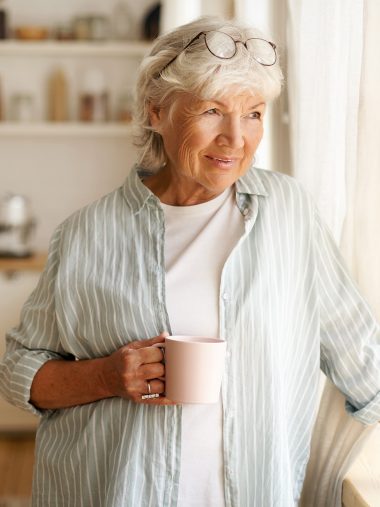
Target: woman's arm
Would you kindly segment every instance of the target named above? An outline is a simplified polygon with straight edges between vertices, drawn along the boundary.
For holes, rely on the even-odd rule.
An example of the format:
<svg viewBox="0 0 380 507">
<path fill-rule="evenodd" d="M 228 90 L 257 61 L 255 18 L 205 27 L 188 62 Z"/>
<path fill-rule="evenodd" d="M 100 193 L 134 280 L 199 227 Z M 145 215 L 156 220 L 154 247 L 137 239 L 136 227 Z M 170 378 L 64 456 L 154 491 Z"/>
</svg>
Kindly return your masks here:
<svg viewBox="0 0 380 507">
<path fill-rule="evenodd" d="M 137 403 L 144 403 L 166 405 L 172 403 L 164 397 L 142 400 L 141 396 L 148 393 L 147 381 L 150 381 L 151 393 L 163 394 L 165 385 L 158 377 L 164 377 L 164 366 L 162 362 L 162 353 L 160 349 L 150 346 L 156 343 L 162 342 L 167 333 L 163 333 L 151 339 L 133 342 L 119 349 L 109 356 L 100 358 L 76 361 L 52 360 L 45 363 L 37 372 L 32 382 L 30 402 L 39 409 L 60 409 L 93 402 L 98 400 L 117 396 L 131 400 Z"/>
</svg>

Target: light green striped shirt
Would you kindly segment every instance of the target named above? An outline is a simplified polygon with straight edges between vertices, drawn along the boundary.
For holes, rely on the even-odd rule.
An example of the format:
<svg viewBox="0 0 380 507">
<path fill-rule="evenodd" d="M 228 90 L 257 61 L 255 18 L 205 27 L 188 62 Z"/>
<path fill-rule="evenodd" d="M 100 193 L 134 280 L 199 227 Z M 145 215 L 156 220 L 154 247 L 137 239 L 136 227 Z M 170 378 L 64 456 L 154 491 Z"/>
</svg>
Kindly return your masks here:
<svg viewBox="0 0 380 507">
<path fill-rule="evenodd" d="M 312 427 L 317 405 L 320 367 L 346 396 L 348 412 L 365 424 L 380 420 L 380 329 L 346 272 L 338 252 L 308 197 L 293 179 L 276 173 L 252 169 L 236 183 L 236 203 L 245 219 L 245 231 L 223 268 L 220 286 L 220 331 L 227 342 L 228 350 L 222 390 L 225 504 L 237 507 L 293 507 L 299 498 L 308 459 Z M 24 306 L 20 326 L 7 335 L 7 352 L 0 369 L 0 386 L 5 397 L 17 406 L 36 411 L 29 402 L 31 383 L 36 372 L 48 359 L 59 358 L 65 360 L 93 358 L 107 355 L 130 341 L 152 337 L 170 328 L 165 302 L 164 239 L 164 214 L 158 200 L 142 183 L 133 169 L 122 187 L 74 214 L 58 227 L 52 239 L 47 266 L 36 288 Z M 43 412 L 37 436 L 33 500 L 34 507 L 126 507 L 173 507 L 177 505 L 181 448 L 181 406 L 146 406 L 116 397 L 73 408 Z"/>
</svg>

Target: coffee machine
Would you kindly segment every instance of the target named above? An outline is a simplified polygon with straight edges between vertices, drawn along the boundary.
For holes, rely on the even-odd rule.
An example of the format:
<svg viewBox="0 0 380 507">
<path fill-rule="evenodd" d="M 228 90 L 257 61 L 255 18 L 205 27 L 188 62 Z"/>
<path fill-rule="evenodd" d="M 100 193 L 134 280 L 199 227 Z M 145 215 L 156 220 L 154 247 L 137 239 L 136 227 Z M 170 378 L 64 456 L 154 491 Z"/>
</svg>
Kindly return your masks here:
<svg viewBox="0 0 380 507">
<path fill-rule="evenodd" d="M 31 256 L 33 253 L 32 241 L 34 236 L 36 222 L 33 216 L 30 203 L 26 196 L 9 193 L 0 198 L 0 257 L 10 257 L 23 258 Z"/>
</svg>

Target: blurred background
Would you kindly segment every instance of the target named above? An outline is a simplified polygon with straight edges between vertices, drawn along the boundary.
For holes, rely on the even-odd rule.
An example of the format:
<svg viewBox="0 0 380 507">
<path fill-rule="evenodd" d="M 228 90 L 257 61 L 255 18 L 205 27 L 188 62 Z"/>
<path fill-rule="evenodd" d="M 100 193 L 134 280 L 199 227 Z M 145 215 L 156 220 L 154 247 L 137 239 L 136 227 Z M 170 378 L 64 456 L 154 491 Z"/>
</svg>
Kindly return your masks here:
<svg viewBox="0 0 380 507">
<path fill-rule="evenodd" d="M 44 265 L 49 239 L 55 227 L 72 212 L 122 184 L 137 155 L 132 143 L 131 110 L 136 73 L 140 62 L 157 35 L 202 15 L 237 17 L 260 28 L 276 42 L 285 76 L 283 95 L 269 108 L 265 126 L 266 133 L 256 157 L 256 166 L 289 174 L 298 178 L 314 198 L 331 229 L 359 285 L 375 312 L 380 318 L 380 214 L 378 194 L 380 187 L 380 145 L 378 138 L 380 63 L 378 52 L 380 37 L 377 27 L 380 21 L 380 4 L 375 0 L 307 0 L 161 0 L 64 0 L 0 0 L 0 354 L 4 352 L 6 330 L 17 324 L 21 306 L 35 285 Z M 29 495 L 35 418 L 0 400 L 0 473 L 0 503 L 1 507 L 14 505 Z M 371 453 L 356 475 L 351 493 L 346 493 L 346 507 L 370 475 L 373 490 L 365 485 L 366 505 L 380 506 L 380 464 Z M 24 436 L 25 452 L 10 446 L 10 442 L 21 442 Z M 380 451 L 379 439 L 371 441 L 371 448 Z M 14 478 L 25 472 L 24 487 Z M 15 458 L 13 472 L 10 464 L 10 455 Z"/>
</svg>

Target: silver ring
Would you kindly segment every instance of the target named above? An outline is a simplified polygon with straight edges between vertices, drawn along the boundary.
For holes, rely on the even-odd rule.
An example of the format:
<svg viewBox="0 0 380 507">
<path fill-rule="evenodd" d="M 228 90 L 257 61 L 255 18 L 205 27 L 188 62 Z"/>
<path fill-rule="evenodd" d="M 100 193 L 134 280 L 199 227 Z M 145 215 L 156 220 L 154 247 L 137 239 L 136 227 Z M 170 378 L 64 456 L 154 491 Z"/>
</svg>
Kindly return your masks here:
<svg viewBox="0 0 380 507">
<path fill-rule="evenodd" d="M 142 395 L 141 398 L 142 400 L 149 399 L 158 398 L 159 396 L 159 394 L 157 393 L 152 393 L 151 390 L 151 385 L 149 381 L 147 381 L 147 384 L 148 394 Z"/>
<path fill-rule="evenodd" d="M 150 394 L 142 395 L 141 398 L 142 400 L 149 399 L 158 398 L 159 396 L 159 394 L 157 393 L 154 393 Z"/>
</svg>

